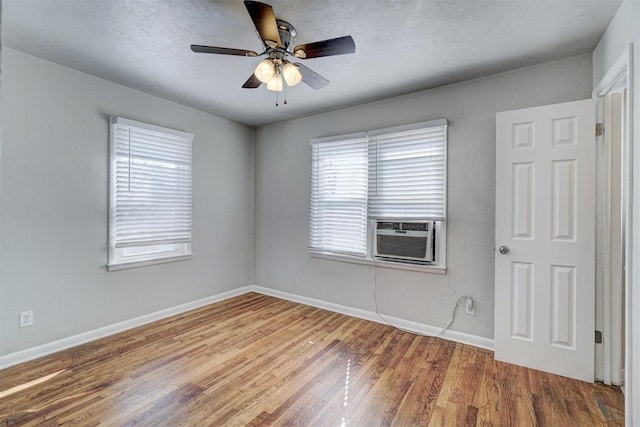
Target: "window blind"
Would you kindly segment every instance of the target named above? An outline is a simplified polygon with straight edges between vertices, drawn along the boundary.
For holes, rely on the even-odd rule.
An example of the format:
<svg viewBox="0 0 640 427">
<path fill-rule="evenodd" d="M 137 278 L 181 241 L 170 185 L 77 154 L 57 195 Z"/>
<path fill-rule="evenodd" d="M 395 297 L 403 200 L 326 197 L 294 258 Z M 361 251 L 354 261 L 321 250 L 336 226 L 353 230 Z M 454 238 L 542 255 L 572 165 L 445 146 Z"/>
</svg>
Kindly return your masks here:
<svg viewBox="0 0 640 427">
<path fill-rule="evenodd" d="M 368 141 L 366 133 L 342 136 L 338 139 L 327 138 L 312 140 L 311 145 L 312 149 L 311 178 L 310 227 L 310 251 L 339 253 L 360 256 L 366 256 L 367 216 L 368 159 Z"/>
<path fill-rule="evenodd" d="M 406 127 L 401 127 L 371 132 L 369 134 L 369 188 L 368 207 L 369 217 L 380 219 L 411 219 L 444 220 L 446 213 L 446 159 L 447 123 L 445 119 L 436 121 L 419 123 Z"/>
<path fill-rule="evenodd" d="M 110 224 L 114 229 L 109 231 L 115 248 L 120 248 L 187 243 L 191 243 L 192 189 L 192 145 L 193 135 L 112 116 L 111 123 L 111 148 L 112 162 Z"/>
</svg>

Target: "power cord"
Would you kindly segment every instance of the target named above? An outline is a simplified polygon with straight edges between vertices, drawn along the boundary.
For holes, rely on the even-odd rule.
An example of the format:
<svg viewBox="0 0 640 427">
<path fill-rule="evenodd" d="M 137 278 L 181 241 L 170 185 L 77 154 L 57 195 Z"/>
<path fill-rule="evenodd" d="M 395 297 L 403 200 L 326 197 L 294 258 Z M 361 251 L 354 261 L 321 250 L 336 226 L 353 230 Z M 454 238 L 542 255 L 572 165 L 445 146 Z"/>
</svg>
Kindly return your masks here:
<svg viewBox="0 0 640 427">
<path fill-rule="evenodd" d="M 375 312 L 378 317 L 387 325 L 401 331 L 427 337 L 431 337 L 431 336 L 414 331 L 410 331 L 394 324 L 389 321 L 379 312 L 377 296 L 377 267 L 375 261 L 375 257 L 372 258 L 372 263 L 374 275 L 374 286 L 373 293 Z M 440 332 L 432 337 L 440 337 L 453 323 L 455 319 L 456 308 L 460 302 L 464 300 L 465 304 L 470 297 L 468 296 L 459 296 L 455 290 L 451 286 L 448 277 L 445 276 L 448 288 L 457 298 L 457 299 L 452 309 L 452 313 L 450 322 L 440 330 Z"/>
<path fill-rule="evenodd" d="M 373 258 L 372 261 L 374 276 L 374 286 L 373 293 L 375 312 L 378 317 L 382 320 L 384 324 L 399 330 L 407 333 L 411 333 L 415 334 L 416 333 L 405 329 L 393 324 L 383 317 L 378 308 L 377 293 L 377 272 L 375 262 L 375 258 Z M 421 335 L 423 334 L 418 334 Z"/>
</svg>

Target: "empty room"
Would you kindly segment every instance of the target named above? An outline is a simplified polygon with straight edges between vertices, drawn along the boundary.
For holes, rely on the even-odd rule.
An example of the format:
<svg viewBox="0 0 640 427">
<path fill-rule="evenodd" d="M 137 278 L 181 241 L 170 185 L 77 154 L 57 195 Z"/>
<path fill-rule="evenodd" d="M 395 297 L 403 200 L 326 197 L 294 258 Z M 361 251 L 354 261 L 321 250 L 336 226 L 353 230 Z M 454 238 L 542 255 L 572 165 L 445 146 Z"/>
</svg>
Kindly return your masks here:
<svg viewBox="0 0 640 427">
<path fill-rule="evenodd" d="M 640 0 L 261 0 L 2 0 L 0 70 L 0 426 L 120 425 L 485 426 L 640 426 L 640 133 Z"/>
</svg>

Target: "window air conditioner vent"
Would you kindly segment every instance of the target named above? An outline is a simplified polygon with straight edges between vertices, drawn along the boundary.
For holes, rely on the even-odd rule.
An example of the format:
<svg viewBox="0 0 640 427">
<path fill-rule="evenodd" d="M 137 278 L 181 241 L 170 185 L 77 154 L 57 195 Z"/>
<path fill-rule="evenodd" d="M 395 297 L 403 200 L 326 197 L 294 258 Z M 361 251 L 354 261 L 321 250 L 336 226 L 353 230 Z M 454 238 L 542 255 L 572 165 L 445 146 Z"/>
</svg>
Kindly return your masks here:
<svg viewBox="0 0 640 427">
<path fill-rule="evenodd" d="M 435 262 L 435 231 L 436 229 L 434 221 L 376 221 L 375 249 L 374 254 L 376 258 L 392 261 L 417 263 L 418 264 L 430 264 Z"/>
</svg>

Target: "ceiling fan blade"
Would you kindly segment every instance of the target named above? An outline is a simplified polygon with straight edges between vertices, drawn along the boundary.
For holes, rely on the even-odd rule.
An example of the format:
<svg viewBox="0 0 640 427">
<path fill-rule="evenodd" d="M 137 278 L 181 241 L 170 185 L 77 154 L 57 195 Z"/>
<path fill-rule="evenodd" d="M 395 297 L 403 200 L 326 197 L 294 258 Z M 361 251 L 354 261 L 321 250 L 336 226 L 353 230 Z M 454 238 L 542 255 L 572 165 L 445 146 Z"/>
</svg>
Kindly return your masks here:
<svg viewBox="0 0 640 427">
<path fill-rule="evenodd" d="M 304 65 L 300 63 L 294 63 L 295 66 L 297 66 L 302 76 L 302 81 L 313 89 L 318 90 L 323 88 L 328 85 L 329 81 L 320 75 Z"/>
<path fill-rule="evenodd" d="M 355 53 L 356 48 L 354 40 L 350 35 L 307 44 L 295 46 L 293 51 L 295 56 L 301 59 L 306 59 L 326 56 L 330 56 Z"/>
<path fill-rule="evenodd" d="M 198 45 L 191 45 L 191 51 L 198 53 L 209 53 L 213 54 L 234 55 L 243 56 L 254 57 L 258 56 L 258 53 L 249 50 L 235 49 L 219 47 L 208 46 Z"/>
<path fill-rule="evenodd" d="M 251 74 L 251 75 L 243 85 L 242 88 L 247 88 L 252 89 L 257 88 L 263 83 L 259 80 L 258 80 L 255 74 Z"/>
<path fill-rule="evenodd" d="M 282 46 L 275 15 L 271 6 L 257 1 L 244 0 L 244 4 L 255 26 L 259 36 L 265 45 L 265 46 L 272 47 Z"/>
</svg>

